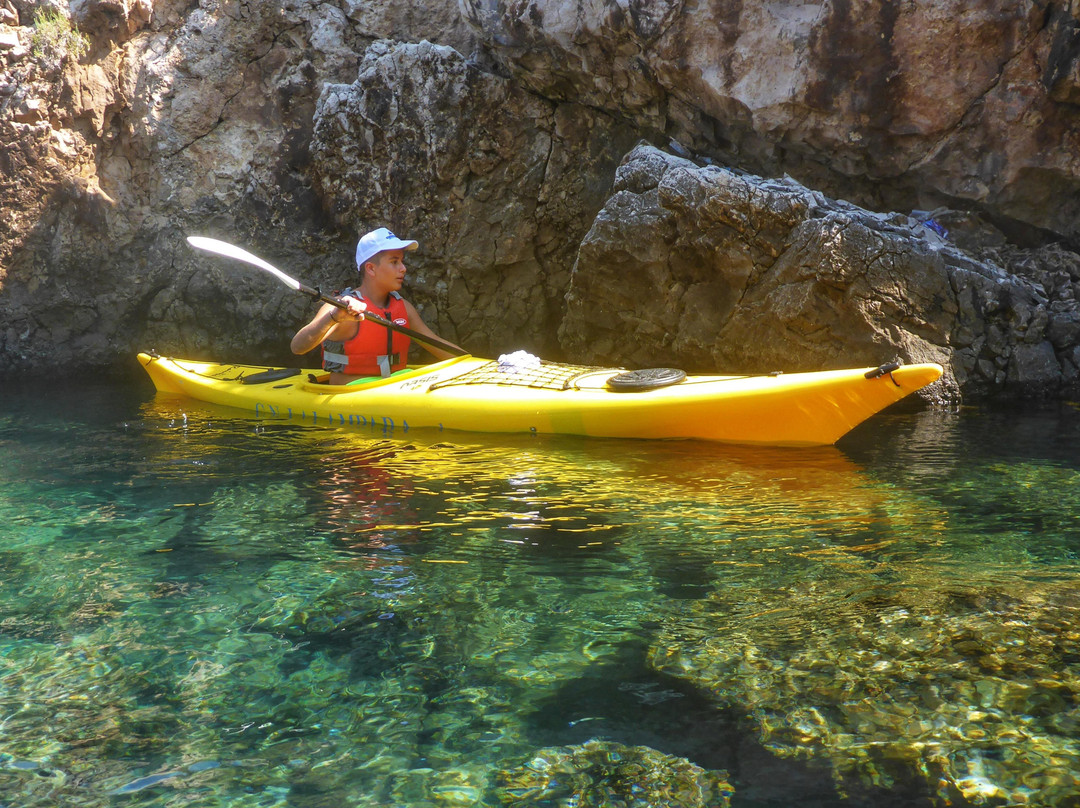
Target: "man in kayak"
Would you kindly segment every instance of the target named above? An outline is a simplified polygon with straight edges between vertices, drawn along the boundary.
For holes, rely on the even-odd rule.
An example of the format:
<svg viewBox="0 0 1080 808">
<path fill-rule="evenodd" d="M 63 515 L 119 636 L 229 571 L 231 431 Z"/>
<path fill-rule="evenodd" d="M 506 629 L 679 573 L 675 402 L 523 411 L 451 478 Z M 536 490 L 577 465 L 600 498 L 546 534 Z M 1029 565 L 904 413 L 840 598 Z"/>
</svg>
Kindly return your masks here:
<svg viewBox="0 0 1080 808">
<path fill-rule="evenodd" d="M 425 324 L 414 306 L 399 294 L 405 275 L 404 253 L 418 248 L 418 241 L 398 239 L 388 228 L 379 228 L 361 236 L 356 249 L 356 263 L 361 279 L 358 289 L 346 288 L 339 297 L 349 308 L 340 309 L 328 303 L 323 305 L 311 321 L 297 332 L 290 344 L 293 354 L 305 354 L 321 343 L 323 350 L 323 368 L 330 371 L 330 384 L 345 384 L 355 379 L 374 376 L 386 376 L 406 366 L 410 344 L 408 336 L 364 318 L 364 311 L 369 310 L 390 321 L 436 339 L 437 335 Z M 451 358 L 452 353 L 424 345 L 437 359 Z"/>
</svg>

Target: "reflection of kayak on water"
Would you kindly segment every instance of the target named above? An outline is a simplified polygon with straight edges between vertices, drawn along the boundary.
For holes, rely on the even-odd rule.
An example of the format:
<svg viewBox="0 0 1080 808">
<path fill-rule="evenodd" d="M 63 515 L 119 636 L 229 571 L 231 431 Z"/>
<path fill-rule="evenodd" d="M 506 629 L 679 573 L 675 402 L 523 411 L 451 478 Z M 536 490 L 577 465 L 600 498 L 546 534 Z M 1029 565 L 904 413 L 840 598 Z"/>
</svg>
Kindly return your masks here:
<svg viewBox="0 0 1080 808">
<path fill-rule="evenodd" d="M 777 445 L 829 445 L 878 411 L 940 378 L 942 367 L 934 364 L 751 376 L 687 375 L 672 371 L 626 371 L 543 362 L 536 368 L 506 368 L 496 361 L 463 356 L 348 385 L 328 386 L 326 372 L 180 360 L 141 352 L 139 359 L 159 391 L 242 409 L 263 417 L 299 419 L 318 424 L 349 425 L 395 432 L 423 428 L 512 433 L 559 434 L 612 438 L 685 438 L 737 443 Z"/>
<path fill-rule="evenodd" d="M 302 498 L 318 493 L 311 514 L 347 554 L 377 564 L 404 563 L 432 541 L 442 542 L 431 563 L 457 563 L 479 547 L 483 554 L 563 550 L 594 555 L 617 550 L 622 555 L 672 553 L 672 562 L 704 563 L 716 571 L 726 548 L 765 552 L 757 560 L 778 563 L 796 553 L 815 563 L 853 561 L 852 552 L 870 560 L 894 552 L 922 553 L 939 543 L 946 515 L 940 505 L 881 479 L 834 445 L 796 449 L 693 441 L 582 440 L 554 435 L 415 432 L 373 435 L 364 430 L 258 417 L 251 412 L 177 396 L 157 395 L 142 405 L 147 421 L 167 426 L 155 464 L 175 464 L 189 482 L 185 461 L 205 443 L 204 460 L 216 452 L 244 452 L 257 490 L 264 484 L 258 470 L 287 456 Z M 883 431 L 896 432 L 897 446 L 903 446 L 909 429 L 872 430 L 868 436 L 877 443 Z M 644 544 L 632 538 L 645 529 L 650 536 Z M 175 428 L 184 430 L 184 440 L 174 439 Z"/>
</svg>

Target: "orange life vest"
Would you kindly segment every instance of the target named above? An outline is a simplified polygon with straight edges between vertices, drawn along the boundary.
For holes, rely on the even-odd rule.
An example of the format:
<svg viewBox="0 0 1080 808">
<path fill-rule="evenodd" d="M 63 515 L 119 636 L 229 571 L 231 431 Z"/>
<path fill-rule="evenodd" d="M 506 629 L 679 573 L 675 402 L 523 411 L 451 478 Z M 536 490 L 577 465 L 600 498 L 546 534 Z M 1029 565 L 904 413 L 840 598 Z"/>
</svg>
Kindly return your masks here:
<svg viewBox="0 0 1080 808">
<path fill-rule="evenodd" d="M 389 376 L 391 372 L 404 368 L 407 363 L 410 339 L 407 335 L 389 329 L 377 323 L 365 319 L 360 321 L 357 333 L 353 338 L 343 341 L 325 340 L 322 345 L 323 359 L 323 368 L 332 372 L 363 376 Z M 396 292 L 390 292 L 389 308 L 382 309 L 356 291 L 347 288 L 342 294 L 362 298 L 371 311 L 398 325 L 408 327 L 408 317 L 404 299 Z"/>
</svg>

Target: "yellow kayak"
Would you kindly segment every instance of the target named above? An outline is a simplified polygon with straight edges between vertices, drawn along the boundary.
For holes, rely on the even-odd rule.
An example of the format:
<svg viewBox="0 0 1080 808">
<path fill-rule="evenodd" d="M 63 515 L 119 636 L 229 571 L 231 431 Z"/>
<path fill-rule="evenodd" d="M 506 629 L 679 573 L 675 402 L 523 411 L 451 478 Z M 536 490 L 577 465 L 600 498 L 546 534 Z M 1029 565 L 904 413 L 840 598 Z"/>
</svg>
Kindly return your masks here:
<svg viewBox="0 0 1080 808">
<path fill-rule="evenodd" d="M 800 446 L 832 444 L 857 425 L 894 402 L 937 380 L 944 370 L 937 363 L 814 372 L 755 375 L 687 375 L 671 368 L 631 371 L 543 362 L 527 367 L 467 355 L 403 370 L 386 379 L 375 378 L 344 386 L 327 385 L 325 371 L 192 361 L 140 352 L 139 359 L 159 392 L 183 395 L 206 402 L 243 409 L 260 417 L 298 419 L 314 424 L 342 425 L 402 433 L 415 429 L 441 429 L 486 432 L 550 433 L 599 437 L 659 439 L 699 439 L 732 443 Z"/>
</svg>

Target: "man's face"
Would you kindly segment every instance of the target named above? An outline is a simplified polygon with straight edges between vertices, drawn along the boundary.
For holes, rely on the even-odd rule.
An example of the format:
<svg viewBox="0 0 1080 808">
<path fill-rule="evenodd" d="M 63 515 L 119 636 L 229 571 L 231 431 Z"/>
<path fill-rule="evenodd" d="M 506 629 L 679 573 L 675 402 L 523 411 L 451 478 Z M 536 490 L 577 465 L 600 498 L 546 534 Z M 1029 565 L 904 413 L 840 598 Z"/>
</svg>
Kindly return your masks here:
<svg viewBox="0 0 1080 808">
<path fill-rule="evenodd" d="M 369 263 L 369 271 L 379 286 L 396 291 L 401 288 L 406 272 L 406 267 L 404 261 L 404 249 L 382 251 L 374 256 Z"/>
</svg>

